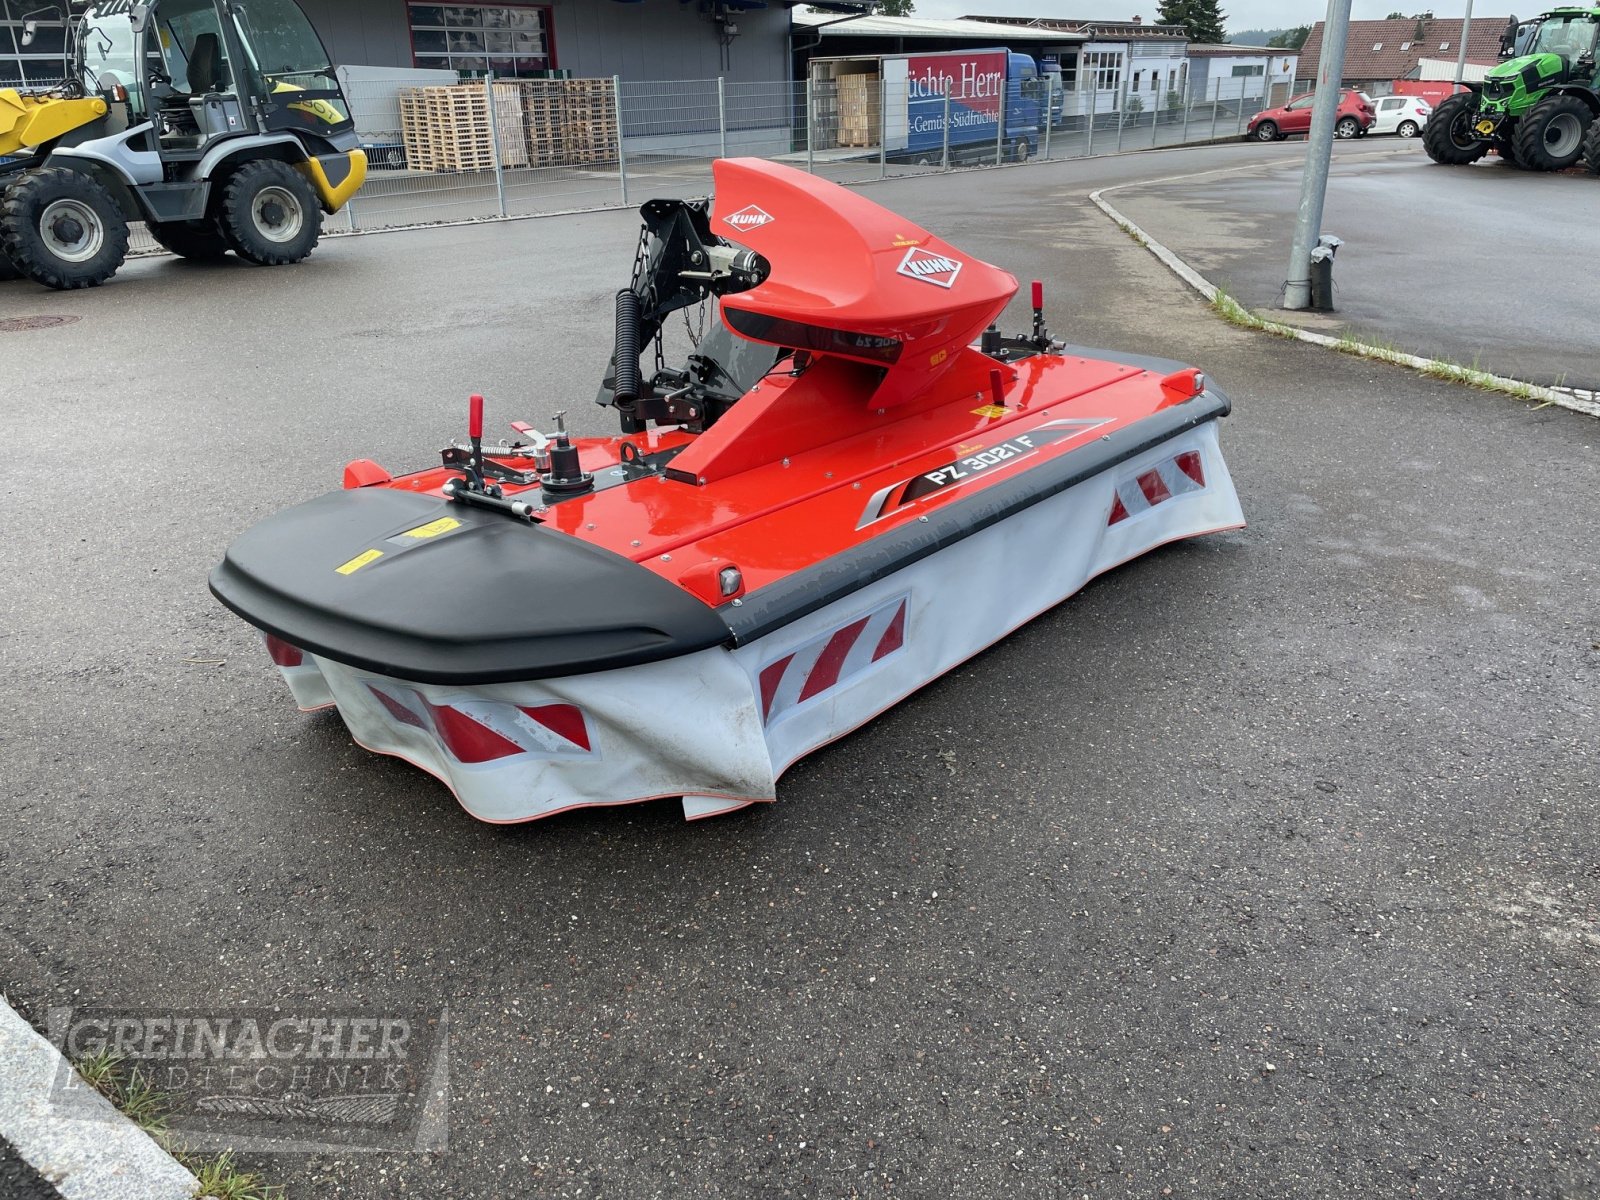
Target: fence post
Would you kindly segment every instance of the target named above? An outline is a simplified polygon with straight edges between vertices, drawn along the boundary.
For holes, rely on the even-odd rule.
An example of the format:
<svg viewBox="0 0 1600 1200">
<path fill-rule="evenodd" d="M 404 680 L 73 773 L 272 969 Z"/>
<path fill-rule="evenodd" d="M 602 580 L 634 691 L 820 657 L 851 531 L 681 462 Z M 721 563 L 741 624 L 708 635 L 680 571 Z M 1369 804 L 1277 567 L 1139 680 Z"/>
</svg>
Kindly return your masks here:
<svg viewBox="0 0 1600 1200">
<path fill-rule="evenodd" d="M 1006 103 L 1009 86 L 1008 81 L 1003 78 L 999 101 L 997 131 L 995 151 L 996 155 L 995 162 L 997 166 L 1002 165 L 1004 160 L 1004 150 L 1006 123 Z M 1006 70 L 1009 72 L 1009 62 Z"/>
<path fill-rule="evenodd" d="M 1220 78 L 1212 82 L 1213 84 L 1212 118 L 1211 122 L 1210 135 L 1211 140 L 1216 140 L 1216 130 L 1218 114 L 1218 102 L 1220 94 Z"/>
<path fill-rule="evenodd" d="M 1092 156 L 1094 135 L 1098 104 L 1098 79 L 1090 90 L 1089 95 L 1088 135 L 1085 156 Z"/>
<path fill-rule="evenodd" d="M 1045 105 L 1041 116 L 1043 127 L 1042 150 L 1042 156 L 1045 161 L 1049 161 L 1050 155 L 1051 129 L 1053 122 L 1053 82 L 1054 76 L 1047 75 Z"/>
<path fill-rule="evenodd" d="M 1152 101 L 1153 113 L 1151 147 L 1157 145 L 1160 120 L 1161 115 L 1166 111 L 1165 104 L 1166 95 L 1158 81 Z"/>
<path fill-rule="evenodd" d="M 1189 123 L 1192 98 L 1192 79 L 1186 77 L 1183 95 L 1184 112 L 1182 129 L 1180 141 L 1187 144 L 1187 132 Z"/>
<path fill-rule="evenodd" d="M 880 180 L 887 177 L 887 139 L 886 135 L 887 123 L 887 86 L 888 82 L 886 74 L 880 74 L 880 107 L 878 131 L 880 146 L 879 160 L 880 172 Z"/>
<path fill-rule="evenodd" d="M 624 142 L 622 98 L 619 75 L 613 75 L 613 102 L 617 131 L 617 154 L 621 203 L 626 206 L 628 202 L 628 194 Z"/>
<path fill-rule="evenodd" d="M 951 168 L 950 151 L 950 97 L 948 83 L 943 90 L 943 117 L 941 163 L 941 169 L 948 172 Z"/>
<path fill-rule="evenodd" d="M 808 173 L 814 173 L 814 118 L 813 85 L 809 76 L 805 82 L 806 168 Z"/>
<path fill-rule="evenodd" d="M 727 131 L 725 97 L 725 79 L 719 76 L 717 80 L 717 94 L 719 118 L 720 144 L 720 158 L 727 158 Z"/>
<path fill-rule="evenodd" d="M 1120 153 L 1122 149 L 1123 131 L 1124 121 L 1127 108 L 1128 88 L 1128 81 L 1124 78 L 1121 91 L 1120 102 L 1118 107 L 1117 138 L 1116 150 Z"/>
<path fill-rule="evenodd" d="M 498 138 L 498 120 L 495 102 L 493 79 L 493 72 L 489 71 L 484 78 L 484 90 L 489 119 L 493 163 L 497 197 L 498 215 L 503 218 L 507 215 L 506 201 L 502 162 Z"/>
<path fill-rule="evenodd" d="M 1240 76 L 1240 92 L 1236 122 L 1236 134 L 1241 133 L 1243 128 L 1243 112 L 1245 104 L 1245 94 L 1247 77 Z"/>
</svg>

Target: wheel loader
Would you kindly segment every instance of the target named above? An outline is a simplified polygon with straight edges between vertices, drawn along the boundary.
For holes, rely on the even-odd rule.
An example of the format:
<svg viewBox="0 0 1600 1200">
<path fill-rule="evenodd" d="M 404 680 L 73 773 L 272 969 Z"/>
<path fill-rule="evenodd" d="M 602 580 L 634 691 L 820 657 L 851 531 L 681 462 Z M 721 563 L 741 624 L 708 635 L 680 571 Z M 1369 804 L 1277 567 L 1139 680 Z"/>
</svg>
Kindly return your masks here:
<svg viewBox="0 0 1600 1200">
<path fill-rule="evenodd" d="M 322 214 L 338 212 L 365 180 L 366 164 L 344 95 L 319 37 L 295 0 L 101 0 L 69 24 L 62 83 L 43 89 L 0 89 L 0 278 L 19 275 L 59 290 L 101 285 L 115 274 L 127 254 L 130 222 L 144 221 L 155 241 L 185 258 L 214 259 L 231 251 L 258 265 L 282 265 L 306 259 L 321 234 Z M 33 35 L 30 21 L 22 27 L 24 45 Z"/>
<path fill-rule="evenodd" d="M 1600 29 L 1600 7 L 1557 8 L 1527 22 L 1511 18 L 1501 38 L 1501 62 L 1489 70 L 1481 84 L 1466 84 L 1470 90 L 1443 101 L 1429 119 L 1424 136 L 1425 149 L 1433 161 L 1456 166 L 1476 162 L 1494 149 L 1508 165 L 1534 171 L 1558 171 L 1574 165 L 1587 152 L 1600 157 L 1600 142 L 1589 136 L 1600 110 L 1595 46 Z"/>
</svg>

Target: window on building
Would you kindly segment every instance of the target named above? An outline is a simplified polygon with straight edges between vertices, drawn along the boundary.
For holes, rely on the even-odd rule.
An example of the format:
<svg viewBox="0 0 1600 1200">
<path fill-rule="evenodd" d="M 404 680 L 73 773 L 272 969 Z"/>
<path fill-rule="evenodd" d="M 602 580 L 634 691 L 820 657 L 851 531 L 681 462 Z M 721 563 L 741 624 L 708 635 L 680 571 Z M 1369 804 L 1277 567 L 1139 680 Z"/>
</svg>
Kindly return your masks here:
<svg viewBox="0 0 1600 1200">
<path fill-rule="evenodd" d="M 1231 73 L 1234 78 L 1261 76 L 1264 75 L 1265 69 L 1264 64 L 1247 64 L 1243 65 L 1233 65 Z"/>
<path fill-rule="evenodd" d="M 65 43 L 65 25 L 59 8 L 47 5 L 43 12 L 34 12 L 38 4 L 8 4 L 0 0 L 0 86 L 19 83 L 46 84 L 60 82 L 66 69 L 63 59 Z M 29 46 L 21 46 L 23 18 L 25 14 L 37 20 L 35 37 Z"/>
<path fill-rule="evenodd" d="M 1413 43 L 1409 41 L 1401 42 L 1400 49 L 1402 52 L 1409 51 Z"/>
<path fill-rule="evenodd" d="M 1116 91 L 1121 85 L 1121 56 L 1113 52 L 1085 52 L 1081 59 L 1081 73 L 1085 85 L 1092 87 L 1098 91 Z"/>
<path fill-rule="evenodd" d="M 1382 51 L 1384 43 L 1380 42 L 1376 42 L 1373 47 L 1373 51 L 1375 52 Z"/>
<path fill-rule="evenodd" d="M 1448 50 L 1450 46 L 1450 42 L 1444 41 L 1439 44 L 1439 50 L 1444 51 Z"/>
<path fill-rule="evenodd" d="M 443 5 L 410 3 L 409 14 L 414 63 L 419 68 L 447 69 L 478 74 L 488 71 L 503 77 L 536 77 L 555 66 L 549 7 L 517 4 L 475 5 Z"/>
</svg>

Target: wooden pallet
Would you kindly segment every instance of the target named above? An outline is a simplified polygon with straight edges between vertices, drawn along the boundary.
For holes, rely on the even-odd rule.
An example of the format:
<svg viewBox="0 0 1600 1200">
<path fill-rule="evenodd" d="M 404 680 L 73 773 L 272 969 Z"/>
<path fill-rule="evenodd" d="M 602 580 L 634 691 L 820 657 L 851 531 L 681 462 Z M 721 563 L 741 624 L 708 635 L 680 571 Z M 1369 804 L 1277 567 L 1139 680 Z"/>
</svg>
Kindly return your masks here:
<svg viewBox="0 0 1600 1200">
<path fill-rule="evenodd" d="M 513 84 L 493 84 L 494 109 L 491 121 L 488 95 L 482 82 L 458 85 L 404 89 L 399 94 L 403 144 L 407 163 L 412 169 L 434 172 L 493 170 L 497 159 L 502 167 L 528 166 L 528 147 L 520 98 Z"/>
<path fill-rule="evenodd" d="M 614 83 L 609 79 L 573 79 L 565 80 L 518 80 L 528 157 L 533 166 L 581 165 L 617 161 L 618 135 Z"/>
</svg>

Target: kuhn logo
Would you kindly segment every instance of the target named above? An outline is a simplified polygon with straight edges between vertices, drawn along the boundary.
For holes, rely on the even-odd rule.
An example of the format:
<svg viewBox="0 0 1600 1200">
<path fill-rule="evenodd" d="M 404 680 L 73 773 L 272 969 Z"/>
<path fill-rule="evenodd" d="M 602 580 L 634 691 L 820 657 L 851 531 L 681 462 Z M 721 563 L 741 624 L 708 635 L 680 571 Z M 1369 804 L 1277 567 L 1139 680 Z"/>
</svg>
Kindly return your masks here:
<svg viewBox="0 0 1600 1200">
<path fill-rule="evenodd" d="M 755 229 L 773 222 L 775 218 L 762 209 L 753 204 L 723 218 L 725 222 L 736 229 L 743 230 Z"/>
<path fill-rule="evenodd" d="M 908 251 L 897 269 L 900 274 L 948 289 L 952 287 L 962 268 L 963 263 L 948 257 L 935 254 L 914 247 Z"/>
</svg>

